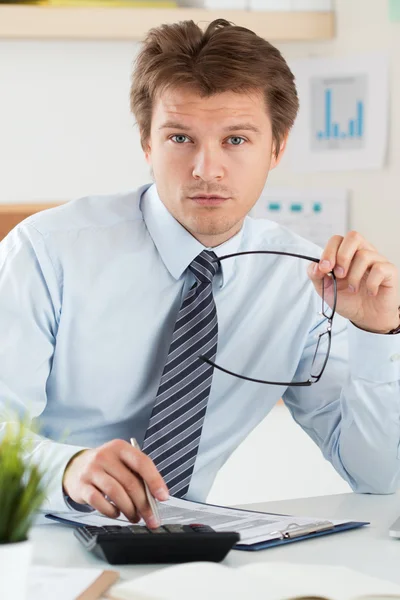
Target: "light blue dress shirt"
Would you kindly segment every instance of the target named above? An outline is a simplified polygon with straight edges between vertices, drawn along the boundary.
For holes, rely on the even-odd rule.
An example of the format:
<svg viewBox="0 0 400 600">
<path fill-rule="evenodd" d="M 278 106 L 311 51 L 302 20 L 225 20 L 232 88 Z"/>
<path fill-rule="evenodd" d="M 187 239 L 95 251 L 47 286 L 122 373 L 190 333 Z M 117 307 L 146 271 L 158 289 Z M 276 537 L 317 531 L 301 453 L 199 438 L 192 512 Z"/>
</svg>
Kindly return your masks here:
<svg viewBox="0 0 400 600">
<path fill-rule="evenodd" d="M 176 317 L 184 295 L 193 282 L 188 265 L 205 248 L 172 217 L 159 198 L 155 184 L 148 184 L 131 193 L 82 198 L 34 215 L 17 226 L 0 244 L 0 403 L 2 422 L 10 409 L 29 412 L 40 425 L 42 437 L 34 436 L 32 454 L 39 462 L 48 461 L 58 466 L 58 477 L 48 501 L 52 509 L 65 509 L 61 486 L 62 472 L 70 457 L 81 448 L 98 446 L 115 438 L 143 441 L 168 351 Z M 197 458 L 187 498 L 204 502 L 217 473 L 233 451 L 266 416 L 282 395 L 294 418 L 356 492 L 392 493 L 399 485 L 400 467 L 400 336 L 372 334 L 358 329 L 336 314 L 330 359 L 321 381 L 309 387 L 287 388 L 245 382 L 215 370 Z M 317 296 L 306 274 L 307 263 L 299 259 L 283 270 L 277 261 L 266 261 L 264 271 L 253 268 L 251 257 L 243 261 L 222 261 L 222 272 L 214 278 L 213 288 L 219 322 L 218 363 L 237 364 L 238 371 L 262 354 L 278 375 L 282 365 L 293 374 L 301 372 L 304 361 L 315 349 L 315 335 L 321 325 Z M 213 250 L 219 255 L 248 250 L 277 250 L 319 256 L 321 249 L 272 221 L 247 217 L 239 234 Z M 268 477 L 268 462 L 275 459 L 262 454 L 253 458 L 259 463 L 260 476 Z"/>
</svg>

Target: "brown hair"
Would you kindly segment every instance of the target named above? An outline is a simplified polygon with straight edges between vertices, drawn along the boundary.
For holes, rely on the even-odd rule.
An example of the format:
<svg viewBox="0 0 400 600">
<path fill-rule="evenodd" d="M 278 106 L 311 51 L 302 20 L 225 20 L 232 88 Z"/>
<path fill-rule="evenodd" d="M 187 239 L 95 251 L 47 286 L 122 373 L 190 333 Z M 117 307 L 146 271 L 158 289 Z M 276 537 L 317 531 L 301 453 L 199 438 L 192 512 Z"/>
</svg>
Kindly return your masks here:
<svg viewBox="0 0 400 600">
<path fill-rule="evenodd" d="M 224 19 L 217 19 L 210 23 L 204 32 L 191 20 L 170 24 L 165 24 L 150 30 L 145 38 L 143 46 L 135 62 L 130 95 L 131 110 L 136 119 L 140 131 L 142 148 L 145 149 L 150 136 L 152 112 L 155 98 L 167 88 L 191 87 L 204 97 L 227 91 L 242 93 L 258 91 L 263 94 L 271 121 L 276 156 L 278 155 L 282 141 L 294 123 L 299 105 L 293 74 L 278 49 L 249 29 L 235 25 Z"/>
</svg>

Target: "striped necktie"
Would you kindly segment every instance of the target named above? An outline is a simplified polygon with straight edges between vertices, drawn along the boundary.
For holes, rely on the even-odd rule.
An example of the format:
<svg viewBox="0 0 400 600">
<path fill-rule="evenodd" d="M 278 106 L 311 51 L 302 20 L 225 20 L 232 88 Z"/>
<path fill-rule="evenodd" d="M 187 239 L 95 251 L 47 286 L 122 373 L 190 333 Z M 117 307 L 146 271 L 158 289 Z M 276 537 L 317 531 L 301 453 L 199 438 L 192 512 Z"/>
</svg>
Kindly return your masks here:
<svg viewBox="0 0 400 600">
<path fill-rule="evenodd" d="M 213 375 L 213 367 L 197 358 L 202 354 L 215 361 L 217 349 L 218 328 L 216 308 L 212 292 L 212 280 L 218 269 L 219 263 L 212 260 L 218 257 L 212 251 L 202 251 L 189 266 L 190 271 L 195 275 L 196 281 L 185 297 L 178 314 L 169 351 L 143 445 L 143 451 L 150 456 L 167 484 L 171 496 L 183 498 L 188 490 L 196 458 Z"/>
</svg>

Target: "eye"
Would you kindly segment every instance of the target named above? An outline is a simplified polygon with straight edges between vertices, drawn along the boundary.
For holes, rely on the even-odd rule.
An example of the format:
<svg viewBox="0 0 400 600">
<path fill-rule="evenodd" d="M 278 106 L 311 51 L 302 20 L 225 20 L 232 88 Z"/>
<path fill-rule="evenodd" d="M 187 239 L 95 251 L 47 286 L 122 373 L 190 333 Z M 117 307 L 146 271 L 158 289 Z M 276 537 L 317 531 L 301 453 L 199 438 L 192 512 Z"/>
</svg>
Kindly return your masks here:
<svg viewBox="0 0 400 600">
<path fill-rule="evenodd" d="M 235 143 L 238 141 L 240 142 L 240 140 L 244 142 L 246 141 L 245 138 L 244 138 L 240 136 L 232 136 L 228 139 L 233 140 L 235 140 L 235 142 L 230 145 L 238 146 L 241 145 L 244 145 L 240 143 Z"/>
<path fill-rule="evenodd" d="M 174 141 L 176 143 L 181 145 L 185 143 L 185 139 L 189 140 L 188 136 L 187 136 L 183 134 L 176 134 L 170 137 L 170 139 Z M 248 141 L 244 138 L 240 136 L 231 136 L 228 140 L 233 140 L 233 143 L 229 145 L 239 146 L 244 144 L 241 142 L 245 142 Z"/>
<path fill-rule="evenodd" d="M 187 138 L 188 140 L 187 136 L 183 134 L 176 134 L 172 136 L 171 136 L 170 140 L 171 139 L 175 138 L 181 138 L 180 140 L 178 139 L 176 141 L 176 143 L 181 144 L 182 144 L 183 139 L 182 141 L 182 137 L 183 138 Z"/>
</svg>

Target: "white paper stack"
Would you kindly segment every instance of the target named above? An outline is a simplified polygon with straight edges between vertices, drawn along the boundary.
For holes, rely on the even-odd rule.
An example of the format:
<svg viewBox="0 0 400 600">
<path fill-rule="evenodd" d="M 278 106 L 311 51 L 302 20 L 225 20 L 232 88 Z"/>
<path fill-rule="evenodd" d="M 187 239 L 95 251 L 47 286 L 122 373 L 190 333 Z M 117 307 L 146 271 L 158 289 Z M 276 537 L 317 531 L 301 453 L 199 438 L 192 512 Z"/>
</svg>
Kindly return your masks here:
<svg viewBox="0 0 400 600">
<path fill-rule="evenodd" d="M 333 0 L 249 0 L 249 9 L 255 11 L 333 11 Z"/>
</svg>

